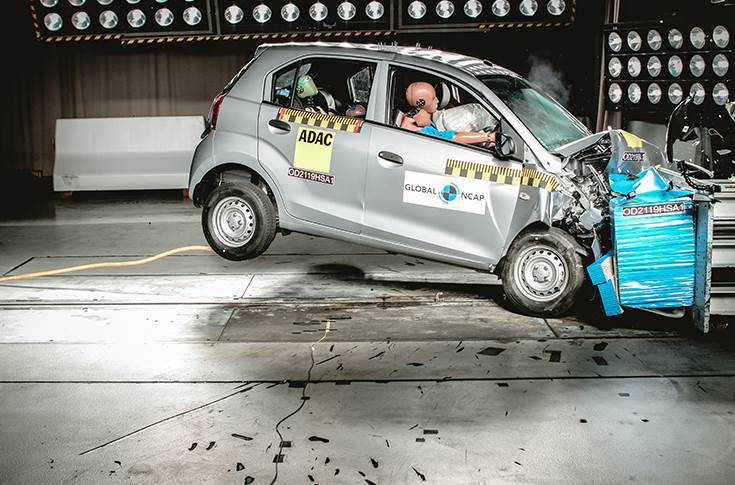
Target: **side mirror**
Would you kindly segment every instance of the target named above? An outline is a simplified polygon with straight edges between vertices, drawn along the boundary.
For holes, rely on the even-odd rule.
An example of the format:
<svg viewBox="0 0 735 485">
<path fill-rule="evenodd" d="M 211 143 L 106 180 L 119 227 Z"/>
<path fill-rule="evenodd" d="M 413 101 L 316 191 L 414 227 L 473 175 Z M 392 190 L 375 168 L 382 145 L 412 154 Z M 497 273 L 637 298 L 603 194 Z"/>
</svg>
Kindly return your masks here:
<svg viewBox="0 0 735 485">
<path fill-rule="evenodd" d="M 498 157 L 505 159 L 514 156 L 516 151 L 516 146 L 514 140 L 509 136 L 501 132 L 497 132 L 496 135 L 495 151 Z"/>
</svg>

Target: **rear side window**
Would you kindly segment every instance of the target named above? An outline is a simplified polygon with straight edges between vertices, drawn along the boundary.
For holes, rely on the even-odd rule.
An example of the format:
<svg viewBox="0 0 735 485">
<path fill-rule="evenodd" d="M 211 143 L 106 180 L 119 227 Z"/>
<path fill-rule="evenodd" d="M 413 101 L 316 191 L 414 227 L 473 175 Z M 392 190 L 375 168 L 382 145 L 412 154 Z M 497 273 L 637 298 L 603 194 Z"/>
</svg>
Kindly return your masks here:
<svg viewBox="0 0 735 485">
<path fill-rule="evenodd" d="M 271 95 L 271 101 L 276 104 L 286 107 L 290 107 L 292 103 L 292 96 L 295 90 L 294 85 L 297 78 L 310 70 L 310 63 L 306 63 L 302 64 L 297 62 L 276 73 L 274 77 L 273 87 L 273 91 Z"/>
<path fill-rule="evenodd" d="M 366 114 L 374 79 L 376 64 L 372 62 L 335 58 L 311 58 L 298 61 L 276 72 L 273 77 L 270 101 L 280 106 L 321 113 L 325 114 L 363 118 Z"/>
<path fill-rule="evenodd" d="M 351 95 L 354 101 L 366 103 L 368 102 L 372 85 L 374 70 L 369 66 L 367 66 L 351 76 L 348 80 L 349 87 Z"/>
</svg>

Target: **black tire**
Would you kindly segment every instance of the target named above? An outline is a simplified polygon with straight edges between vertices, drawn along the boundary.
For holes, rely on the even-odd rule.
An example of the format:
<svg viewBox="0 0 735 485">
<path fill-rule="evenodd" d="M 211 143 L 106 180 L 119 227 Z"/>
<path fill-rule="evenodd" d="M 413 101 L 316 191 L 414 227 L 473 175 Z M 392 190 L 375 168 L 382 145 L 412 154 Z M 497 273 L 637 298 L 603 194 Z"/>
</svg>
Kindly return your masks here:
<svg viewBox="0 0 735 485">
<path fill-rule="evenodd" d="M 202 218 L 202 226 L 206 240 L 216 253 L 229 260 L 240 261 L 254 258 L 265 252 L 275 237 L 277 226 L 277 211 L 267 194 L 259 187 L 244 180 L 242 182 L 221 184 L 212 191 L 203 205 Z M 227 230 L 221 225 L 229 223 L 223 220 L 226 214 L 230 214 L 232 225 L 227 226 Z M 250 234 L 247 227 L 252 227 Z M 241 229 L 244 234 L 238 234 Z"/>
<path fill-rule="evenodd" d="M 501 272 L 501 278 L 506 299 L 513 309 L 521 313 L 543 317 L 552 317 L 564 314 L 572 307 L 585 281 L 585 273 L 583 259 L 584 250 L 572 236 L 557 228 L 529 230 L 514 241 L 505 258 Z"/>
</svg>

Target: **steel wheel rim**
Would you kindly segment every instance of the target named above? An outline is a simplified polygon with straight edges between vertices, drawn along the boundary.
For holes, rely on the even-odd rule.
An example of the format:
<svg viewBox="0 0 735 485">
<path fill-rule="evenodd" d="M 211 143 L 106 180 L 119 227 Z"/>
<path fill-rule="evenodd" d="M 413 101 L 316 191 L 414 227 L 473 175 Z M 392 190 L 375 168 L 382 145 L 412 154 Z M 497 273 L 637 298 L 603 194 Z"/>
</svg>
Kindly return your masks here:
<svg viewBox="0 0 735 485">
<path fill-rule="evenodd" d="M 215 206 L 211 215 L 213 233 L 220 243 L 228 247 L 236 248 L 244 246 L 253 237 L 256 227 L 256 219 L 253 211 L 250 205 L 240 197 L 231 196 L 220 200 Z"/>
<path fill-rule="evenodd" d="M 568 282 L 568 271 L 566 263 L 557 251 L 547 246 L 536 245 L 523 250 L 516 262 L 514 270 L 514 275 L 519 287 L 520 292 L 526 297 L 534 301 L 547 302 L 553 300 L 559 296 L 566 287 Z"/>
</svg>

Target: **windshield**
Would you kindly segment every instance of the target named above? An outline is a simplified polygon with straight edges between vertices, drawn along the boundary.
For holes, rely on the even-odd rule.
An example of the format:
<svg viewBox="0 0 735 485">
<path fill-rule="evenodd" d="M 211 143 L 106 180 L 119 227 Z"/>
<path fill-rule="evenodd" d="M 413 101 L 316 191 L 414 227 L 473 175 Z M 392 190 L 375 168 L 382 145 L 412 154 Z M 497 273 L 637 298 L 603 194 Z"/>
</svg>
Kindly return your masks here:
<svg viewBox="0 0 735 485">
<path fill-rule="evenodd" d="M 556 148 L 591 134 L 586 127 L 549 96 L 535 88 L 525 80 L 509 76 L 489 76 L 479 78 L 487 87 L 511 109 L 547 150 L 553 152 Z"/>
</svg>

